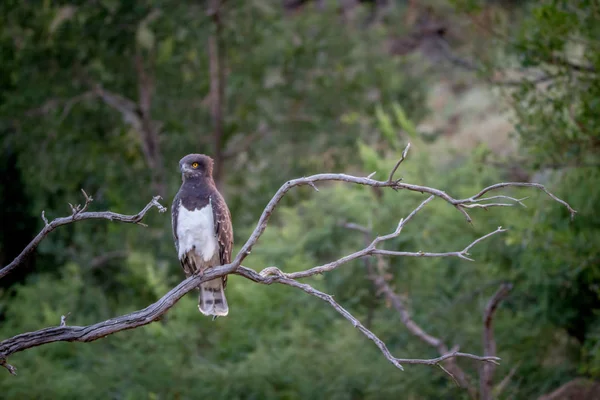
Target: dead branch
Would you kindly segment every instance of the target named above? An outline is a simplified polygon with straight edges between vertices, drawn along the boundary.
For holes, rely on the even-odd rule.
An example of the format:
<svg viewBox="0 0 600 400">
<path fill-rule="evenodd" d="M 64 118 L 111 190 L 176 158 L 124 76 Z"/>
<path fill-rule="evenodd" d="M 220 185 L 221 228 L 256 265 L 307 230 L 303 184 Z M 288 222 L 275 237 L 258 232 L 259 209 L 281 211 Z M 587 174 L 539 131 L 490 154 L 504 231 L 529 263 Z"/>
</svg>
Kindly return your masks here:
<svg viewBox="0 0 600 400">
<path fill-rule="evenodd" d="M 327 181 L 338 181 L 380 188 L 388 187 L 397 190 L 402 189 L 422 193 L 428 193 L 444 200 L 455 207 L 462 212 L 468 223 L 472 222 L 471 218 L 464 208 L 465 205 L 478 203 L 483 195 L 491 191 L 507 187 L 532 187 L 543 191 L 554 200 L 565 206 L 570 212 L 572 219 L 577 212 L 567 203 L 557 197 L 546 189 L 543 185 L 535 183 L 517 182 L 509 182 L 492 185 L 483 189 L 475 195 L 464 199 L 456 199 L 441 190 L 433 188 L 401 182 L 397 180 L 393 181 L 380 181 L 372 179 L 371 176 L 367 177 L 359 177 L 343 174 L 324 173 L 291 180 L 282 185 L 267 205 L 264 210 L 254 231 L 251 236 L 237 256 L 236 261 L 243 261 L 250 253 L 251 249 L 266 228 L 269 218 L 280 201 L 291 188 L 298 186 L 309 185 L 312 183 Z"/>
<path fill-rule="evenodd" d="M 382 293 L 390 302 L 400 316 L 401 321 L 409 331 L 413 335 L 425 343 L 436 349 L 441 356 L 457 351 L 456 349 L 450 350 L 448 346 L 440 339 L 428 333 L 412 319 L 409 312 L 400 296 L 396 294 L 387 281 L 382 270 L 377 274 L 372 270 L 369 274 L 369 279 L 373 282 L 379 293 Z M 445 366 L 438 363 L 438 367 L 452 378 L 458 386 L 466 389 L 472 399 L 477 398 L 477 390 L 469 381 L 467 374 L 457 364 L 455 358 L 450 358 L 445 361 Z M 344 224 L 349 229 L 356 230 L 362 233 L 369 239 L 373 234 L 371 229 L 355 224 Z M 432 200 L 434 196 L 431 196 L 413 211 L 405 221 L 409 220 L 413 216 L 428 202 Z M 480 241 L 479 239 L 466 248 L 470 248 L 476 243 Z M 378 260 L 382 262 L 382 257 L 378 255 Z"/>
<path fill-rule="evenodd" d="M 394 308 L 398 313 L 402 322 L 410 333 L 425 343 L 431 346 L 437 350 L 439 354 L 443 356 L 452 352 L 450 349 L 441 339 L 429 334 L 411 318 L 410 314 L 399 295 L 397 295 L 386 281 L 382 275 L 375 275 L 370 278 L 391 303 Z M 471 398 L 476 398 L 476 390 L 469 381 L 465 372 L 456 363 L 455 359 L 452 358 L 447 360 L 444 371 L 454 379 L 460 387 L 467 389 Z"/>
<path fill-rule="evenodd" d="M 93 199 L 82 190 L 86 199 L 84 206 L 79 205 L 75 206 L 71 205 L 72 213 L 69 217 L 59 217 L 48 223 L 44 210 L 42 213 L 42 219 L 44 220 L 45 226 L 40 232 L 10 264 L 0 269 L 0 280 L 23 262 L 28 255 L 34 251 L 42 240 L 51 232 L 60 226 L 83 220 L 94 219 L 104 219 L 126 223 L 132 223 L 146 226 L 141 221 L 152 207 L 156 207 L 161 212 L 165 212 L 166 208 L 159 203 L 160 196 L 155 196 L 141 211 L 134 215 L 127 215 L 116 213 L 110 211 L 94 212 L 87 212 L 86 210 Z"/>
<path fill-rule="evenodd" d="M 376 246 L 380 243 L 399 236 L 405 224 L 411 217 L 433 199 L 432 195 L 405 219 L 401 220 L 395 232 L 375 239 L 365 248 L 332 262 L 303 271 L 284 274 L 285 278 L 296 279 L 304 278 L 334 270 L 340 266 L 353 260 L 373 255 L 380 255 L 404 257 L 433 257 L 437 258 L 446 257 L 456 257 L 470 261 L 474 261 L 468 257 L 468 252 L 473 246 L 495 234 L 507 231 L 501 227 L 475 240 L 462 250 L 458 251 L 441 253 L 435 253 L 419 251 L 417 252 L 393 251 L 376 249 Z M 274 270 L 270 269 L 261 271 L 261 275 L 268 274 Z"/>
<path fill-rule="evenodd" d="M 409 142 L 403 151 L 400 159 L 396 164 L 390 173 L 388 180 L 388 182 L 392 182 L 393 181 L 393 177 L 395 173 L 401 164 L 406 158 L 411 145 Z"/>
<path fill-rule="evenodd" d="M 212 269 L 202 276 L 195 275 L 185 280 L 171 290 L 156 302 L 141 310 L 91 325 L 87 326 L 56 326 L 18 335 L 0 342 L 0 365 L 6 366 L 6 360 L 10 355 L 23 350 L 49 343 L 63 341 L 74 342 L 90 342 L 121 331 L 135 328 L 156 321 L 187 293 L 200 285 L 198 284 L 233 271 L 230 264 Z"/>
<path fill-rule="evenodd" d="M 442 340 L 429 334 L 413 320 L 401 297 L 389 285 L 382 271 L 377 274 L 371 273 L 368 278 L 373 281 L 379 292 L 384 294 L 398 313 L 402 322 L 411 334 L 437 350 L 442 356 L 452 352 Z M 492 322 L 494 314 L 501 300 L 507 296 L 512 287 L 511 283 L 503 283 L 500 288 L 489 301 L 484 314 L 484 344 L 485 352 L 483 356 L 496 357 L 496 346 L 493 336 Z M 471 398 L 475 399 L 478 397 L 477 390 L 469 381 L 466 373 L 457 364 L 455 358 L 447 360 L 446 368 L 440 364 L 438 366 L 454 380 L 459 386 L 467 389 Z M 492 383 L 495 366 L 491 363 L 483 363 L 480 374 L 481 398 L 491 398 Z M 343 225 L 349 229 L 358 231 L 369 237 L 373 237 L 372 230 L 357 224 L 348 223 Z M 499 229 L 474 241 L 461 252 L 465 253 L 476 244 L 488 237 L 503 230 Z M 497 387 L 498 392 L 502 391 L 516 370 L 514 367 L 511 371 Z M 415 209 L 403 223 L 416 214 L 434 196 L 431 196 Z M 409 255 L 412 253 L 394 252 L 385 252 L 386 255 Z M 437 255 L 443 256 L 442 252 Z M 462 253 L 457 251 L 456 255 Z"/>
<path fill-rule="evenodd" d="M 493 329 L 492 324 L 495 312 L 501 301 L 508 296 L 509 293 L 512 289 L 512 285 L 508 283 L 503 283 L 489 301 L 484 312 L 483 347 L 485 356 L 496 356 L 496 343 L 493 334 Z M 492 400 L 493 379 L 493 375 L 495 371 L 495 366 L 491 365 L 482 365 L 480 372 L 480 398 L 483 400 Z"/>
<path fill-rule="evenodd" d="M 397 358 L 392 355 L 384 342 L 368 329 L 358 320 L 333 299 L 333 296 L 320 291 L 307 284 L 301 283 L 293 279 L 287 278 L 280 270 L 278 273 L 273 269 L 270 274 L 256 273 L 255 271 L 245 267 L 238 267 L 234 273 L 245 277 L 256 282 L 269 285 L 273 283 L 279 283 L 298 288 L 313 296 L 317 297 L 327 302 L 339 313 L 343 316 L 372 341 L 374 342 L 388 360 L 395 366 L 401 370 L 403 370 L 402 364 L 412 364 L 435 365 L 450 358 L 459 357 L 469 358 L 481 361 L 489 362 L 498 364 L 499 358 L 495 357 L 482 357 L 471 354 L 458 352 L 457 350 L 451 351 L 439 357 L 431 359 L 413 359 Z"/>
<path fill-rule="evenodd" d="M 452 358 L 461 357 L 497 364 L 499 359 L 494 355 L 479 356 L 452 349 L 433 359 L 408 359 L 394 357 L 381 340 L 336 302 L 331 295 L 321 292 L 306 284 L 298 282 L 296 278 L 303 278 L 331 270 L 354 259 L 368 255 L 439 257 L 454 256 L 468 260 L 468 251 L 476 244 L 493 235 L 505 231 L 500 228 L 474 241 L 461 251 L 448 253 L 396 252 L 377 249 L 378 244 L 398 236 L 406 223 L 436 197 L 441 198 L 467 215 L 462 206 L 477 203 L 485 193 L 500 188 L 514 186 L 525 186 L 538 188 L 547 193 L 550 197 L 564 205 L 574 214 L 575 212 L 569 205 L 552 194 L 542 184 L 502 183 L 485 188 L 477 194 L 467 199 L 456 199 L 440 190 L 423 186 L 402 183 L 398 180 L 392 181 L 382 181 L 342 174 L 319 174 L 289 181 L 282 185 L 264 209 L 255 229 L 236 256 L 232 263 L 213 268 L 201 275 L 194 275 L 186 279 L 156 302 L 141 310 L 87 326 L 56 326 L 18 335 L 0 342 L 0 365 L 4 366 L 12 373 L 16 370 L 5 361 L 10 355 L 28 348 L 59 341 L 75 341 L 86 342 L 95 340 L 123 330 L 131 329 L 156 321 L 187 293 L 197 287 L 200 283 L 230 274 L 237 274 L 261 284 L 280 283 L 300 289 L 327 302 L 365 335 L 374 342 L 392 364 L 402 370 L 402 364 L 414 364 L 437 365 Z M 338 181 L 374 187 L 388 187 L 395 190 L 402 189 L 426 193 L 431 195 L 405 218 L 401 219 L 395 231 L 387 235 L 378 237 L 364 249 L 326 265 L 295 273 L 285 274 L 275 267 L 265 268 L 260 274 L 241 265 L 266 229 L 270 217 L 281 200 L 291 188 L 304 185 L 310 186 L 322 181 Z M 47 234 L 58 226 L 84 219 L 106 219 L 134 223 L 138 223 L 152 206 L 156 206 L 161 211 L 165 210 L 158 202 L 158 197 L 154 198 L 141 212 L 134 216 L 126 216 L 110 212 L 89 212 L 85 211 L 91 198 L 86 195 L 86 205 L 73 207 L 73 214 L 69 217 L 59 218 L 49 223 L 16 259 L 1 271 L 5 274 L 21 262 L 24 256 L 33 250 Z"/>
</svg>

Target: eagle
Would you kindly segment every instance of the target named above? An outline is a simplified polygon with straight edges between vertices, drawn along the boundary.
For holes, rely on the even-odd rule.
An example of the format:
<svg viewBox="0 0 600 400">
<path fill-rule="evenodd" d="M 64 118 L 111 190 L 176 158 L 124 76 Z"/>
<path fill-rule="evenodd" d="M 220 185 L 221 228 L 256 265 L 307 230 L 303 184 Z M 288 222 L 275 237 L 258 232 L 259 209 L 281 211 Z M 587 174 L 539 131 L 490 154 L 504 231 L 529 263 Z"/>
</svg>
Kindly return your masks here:
<svg viewBox="0 0 600 400">
<path fill-rule="evenodd" d="M 187 277 L 197 273 L 201 273 L 210 268 L 230 263 L 233 243 L 233 234 L 230 210 L 222 196 L 217 189 L 212 176 L 213 166 L 213 159 L 203 154 L 188 154 L 179 161 L 179 167 L 182 174 L 182 184 L 173 201 L 172 208 L 172 224 L 174 240 L 180 262 Z M 200 292 L 198 307 L 201 314 L 215 317 L 228 315 L 228 305 L 224 291 L 228 278 L 224 276 L 202 283 L 199 287 Z"/>
</svg>

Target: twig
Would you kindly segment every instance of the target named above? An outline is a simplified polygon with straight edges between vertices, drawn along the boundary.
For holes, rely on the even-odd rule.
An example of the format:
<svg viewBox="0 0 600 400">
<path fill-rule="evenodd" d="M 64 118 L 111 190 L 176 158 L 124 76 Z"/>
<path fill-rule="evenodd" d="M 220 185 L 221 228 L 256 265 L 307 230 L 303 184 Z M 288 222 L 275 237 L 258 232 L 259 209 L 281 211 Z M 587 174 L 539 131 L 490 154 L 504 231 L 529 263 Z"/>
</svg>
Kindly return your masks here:
<svg viewBox="0 0 600 400">
<path fill-rule="evenodd" d="M 159 203 L 160 196 L 156 196 L 138 213 L 134 215 L 127 215 L 115 213 L 110 211 L 94 212 L 89 212 L 85 211 L 93 199 L 86 194 L 86 202 L 84 206 L 77 211 L 77 207 L 71 206 L 73 209 L 73 215 L 66 217 L 57 218 L 48 223 L 44 213 L 41 213 L 45 223 L 44 227 L 38 234 L 11 263 L 0 269 L 0 279 L 7 275 L 25 260 L 26 256 L 33 252 L 42 240 L 51 232 L 59 226 L 66 225 L 78 221 L 89 219 L 106 219 L 112 221 L 117 221 L 125 223 L 130 223 L 139 224 L 146 214 L 152 207 L 156 207 L 161 213 L 166 211 L 166 208 Z"/>
<path fill-rule="evenodd" d="M 510 182 L 506 183 L 500 183 L 489 186 L 483 189 L 477 194 L 467 199 L 459 200 L 458 203 L 461 204 L 467 203 L 471 203 L 482 197 L 485 194 L 491 191 L 502 188 L 509 187 L 532 187 L 541 190 L 554 200 L 566 207 L 569 211 L 571 216 L 571 220 L 573 220 L 577 211 L 572 208 L 568 203 L 562 200 L 547 190 L 545 186 L 537 183 L 515 182 Z"/>
<path fill-rule="evenodd" d="M 17 375 L 16 370 L 17 372 L 17 369 L 6 361 L 5 359 L 0 357 L 0 366 L 6 368 L 11 375 Z"/>
<path fill-rule="evenodd" d="M 48 226 L 49 224 L 48 220 L 45 215 L 45 211 L 43 209 L 41 216 L 41 217 L 44 222 L 45 226 Z"/>
<path fill-rule="evenodd" d="M 398 236 L 402 228 L 403 224 L 401 223 L 396 231 L 388 235 L 376 238 L 370 245 L 363 249 L 348 255 L 332 262 L 303 271 L 288 273 L 285 274 L 286 277 L 292 279 L 299 279 L 309 277 L 317 274 L 321 274 L 335 269 L 351 261 L 370 255 L 378 255 L 402 257 L 427 257 L 431 258 L 452 257 L 456 257 L 470 261 L 475 261 L 468 257 L 468 250 L 478 243 L 487 238 L 498 233 L 504 232 L 507 230 L 500 227 L 494 231 L 487 234 L 477 239 L 468 245 L 465 249 L 458 251 L 441 253 L 425 252 L 421 251 L 415 252 L 400 251 L 382 250 L 375 247 L 379 242 L 393 238 Z"/>
<path fill-rule="evenodd" d="M 282 274 L 278 274 L 266 276 L 262 276 L 251 269 L 239 266 L 235 273 L 245 277 L 256 282 L 266 284 L 279 283 L 297 288 L 328 303 L 339 313 L 345 318 L 352 323 L 353 326 L 359 330 L 372 341 L 373 341 L 388 360 L 399 369 L 403 370 L 402 364 L 411 364 L 434 365 L 450 358 L 459 357 L 469 358 L 481 361 L 498 364 L 499 357 L 482 357 L 467 353 L 463 353 L 456 351 L 450 352 L 442 356 L 431 359 L 413 359 L 397 358 L 393 356 L 383 341 L 363 325 L 328 294 L 322 292 L 305 283 L 301 283 L 293 279 L 288 278 Z"/>
<path fill-rule="evenodd" d="M 506 199 L 514 202 L 520 205 L 525 208 L 527 208 L 527 206 L 522 202 L 525 200 L 529 198 L 529 196 L 519 199 L 504 195 L 498 195 L 489 197 L 484 198 L 480 198 L 472 201 L 475 202 L 473 203 L 498 199 Z"/>
<path fill-rule="evenodd" d="M 438 363 L 439 364 L 436 364 L 441 370 L 450 376 L 453 380 L 457 387 L 461 387 L 461 386 L 457 380 L 454 375 L 445 368 L 444 369 L 443 365 Z"/>
<path fill-rule="evenodd" d="M 437 350 L 441 356 L 453 353 L 458 352 L 458 348 L 450 350 L 446 344 L 439 338 L 428 333 L 412 319 L 409 312 L 401 298 L 392 289 L 382 275 L 375 275 L 370 278 L 391 303 L 394 308 L 398 313 L 402 322 L 411 334 Z M 464 388 L 468 391 L 471 398 L 476 399 L 476 389 L 469 381 L 466 374 L 463 369 L 458 366 L 454 359 L 448 359 L 447 369 L 440 364 L 437 365 L 450 376 L 455 381 L 457 385 Z"/>
<path fill-rule="evenodd" d="M 448 346 L 439 338 L 428 333 L 419 325 L 414 321 L 400 296 L 396 294 L 386 280 L 384 276 L 380 274 L 374 274 L 369 277 L 382 294 L 387 298 L 398 313 L 403 324 L 411 334 L 438 351 L 441 356 L 454 352 L 458 352 L 458 348 L 450 350 Z M 448 359 L 447 369 L 443 368 L 442 364 L 438 364 L 459 386 L 464 388 L 468 391 L 471 398 L 475 399 L 477 395 L 475 387 L 470 383 L 465 372 L 458 365 L 454 359 Z"/>
<path fill-rule="evenodd" d="M 68 317 L 69 317 L 71 313 L 69 311 L 66 315 L 62 315 L 60 321 L 60 327 L 62 327 L 66 326 L 66 321 Z"/>
<path fill-rule="evenodd" d="M 400 159 L 396 164 L 390 173 L 388 180 L 391 184 L 394 175 L 397 170 L 402 162 L 406 159 L 408 152 L 411 146 L 411 143 L 409 142 L 402 153 L 402 155 Z"/>
<path fill-rule="evenodd" d="M 462 207 L 471 209 L 472 208 L 482 208 L 486 210 L 492 207 L 510 207 L 514 205 L 515 204 L 503 203 L 489 203 L 485 204 L 481 203 L 474 203 L 476 204 L 463 205 Z"/>
<path fill-rule="evenodd" d="M 383 293 L 397 311 L 403 324 L 409 331 L 413 335 L 434 348 L 443 356 L 449 353 L 458 352 L 458 348 L 450 350 L 446 344 L 440 339 L 428 333 L 412 319 L 409 312 L 400 296 L 396 294 L 388 283 L 385 277 L 381 274 L 369 273 L 369 279 L 372 280 L 379 293 Z M 448 359 L 448 369 L 441 364 L 436 365 L 448 374 L 459 387 L 466 388 L 471 398 L 477 399 L 477 390 L 470 382 L 464 370 L 458 366 L 454 359 Z M 364 234 L 367 240 L 368 247 L 369 238 L 373 235 L 371 230 L 361 225 L 351 223 L 347 223 L 342 225 L 349 229 L 358 231 Z M 474 245 L 496 233 L 504 231 L 500 226 L 497 230 L 478 239 L 473 242 L 460 253 L 467 254 Z M 422 208 L 423 204 L 421 204 L 404 220 L 400 223 L 405 223 L 409 220 Z"/>
<path fill-rule="evenodd" d="M 395 181 L 379 181 L 369 178 L 359 177 L 343 174 L 319 174 L 307 177 L 291 180 L 282 185 L 266 206 L 250 238 L 237 256 L 240 263 L 245 259 L 246 254 L 257 241 L 265 230 L 271 215 L 281 200 L 290 189 L 297 186 L 307 185 L 311 182 L 313 183 L 325 181 L 338 181 L 357 184 L 374 187 L 386 187 L 430 194 L 440 198 L 457 208 L 465 217 L 468 223 L 472 221 L 468 213 L 462 208 L 463 205 L 472 204 L 486 193 L 502 188 L 509 187 L 531 187 L 539 189 L 543 191 L 553 199 L 567 207 L 573 219 L 576 212 L 570 205 L 557 197 L 547 190 L 544 185 L 533 183 L 513 182 L 501 183 L 485 188 L 477 194 L 468 198 L 462 199 L 456 199 L 441 190 L 425 186 L 417 185 Z"/>
</svg>

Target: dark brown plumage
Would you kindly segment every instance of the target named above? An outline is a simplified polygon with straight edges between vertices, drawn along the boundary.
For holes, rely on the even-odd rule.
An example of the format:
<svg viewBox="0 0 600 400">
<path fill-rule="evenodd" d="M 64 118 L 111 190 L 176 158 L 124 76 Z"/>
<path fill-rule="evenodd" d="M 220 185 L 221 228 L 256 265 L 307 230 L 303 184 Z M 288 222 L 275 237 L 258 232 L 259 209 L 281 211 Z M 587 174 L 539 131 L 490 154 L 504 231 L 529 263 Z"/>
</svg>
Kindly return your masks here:
<svg viewBox="0 0 600 400">
<path fill-rule="evenodd" d="M 213 161 L 210 157 L 202 154 L 189 154 L 181 159 L 179 163 L 183 182 L 172 203 L 172 219 L 173 233 L 175 244 L 181 264 L 187 276 L 204 271 L 209 268 L 230 263 L 233 243 L 233 233 L 230 212 L 222 196 L 216 188 L 212 177 Z M 227 280 L 225 277 L 202 283 L 200 287 L 199 310 L 206 315 L 223 316 L 228 314 L 228 306 L 224 292 Z"/>
</svg>

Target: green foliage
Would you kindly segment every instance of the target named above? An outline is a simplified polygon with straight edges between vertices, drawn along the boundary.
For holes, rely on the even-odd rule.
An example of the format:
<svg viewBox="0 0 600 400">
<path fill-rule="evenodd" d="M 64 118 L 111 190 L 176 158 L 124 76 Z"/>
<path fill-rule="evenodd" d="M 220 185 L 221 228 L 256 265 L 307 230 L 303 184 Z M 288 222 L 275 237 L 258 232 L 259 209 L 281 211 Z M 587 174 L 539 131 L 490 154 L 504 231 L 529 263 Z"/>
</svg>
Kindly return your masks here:
<svg viewBox="0 0 600 400">
<path fill-rule="evenodd" d="M 597 110 L 600 105 L 598 101 L 600 94 L 600 54 L 598 50 L 600 31 L 598 24 L 598 5 L 593 1 L 568 2 L 556 0 L 530 5 L 531 17 L 525 20 L 518 36 L 509 45 L 508 51 L 516 52 L 522 65 L 552 77 L 550 83 L 542 85 L 523 84 L 512 95 L 518 118 L 517 128 L 523 143 L 533 154 L 536 164 L 556 166 L 596 164 L 600 137 L 596 128 L 599 122 Z"/>
<path fill-rule="evenodd" d="M 600 377 L 599 221 L 596 211 L 600 198 L 598 163 L 599 34 L 594 1 L 550 1 L 521 3 L 527 12 L 511 21 L 508 40 L 489 48 L 497 68 L 517 65 L 559 76 L 543 87 L 525 83 L 509 91 L 526 171 L 580 212 L 572 223 L 566 210 L 543 193 L 525 189 L 505 191 L 516 197 L 530 196 L 526 208 L 472 209 L 473 225 L 466 224 L 463 214 L 437 198 L 384 247 L 391 250 L 455 251 L 502 225 L 510 230 L 478 244 L 471 252 L 476 263 L 457 259 L 391 258 L 385 266 L 395 291 L 406 298 L 413 319 L 431 334 L 468 352 L 481 353 L 482 311 L 501 281 L 511 281 L 515 287 L 494 320 L 498 354 L 503 360 L 495 375 L 498 381 L 518 364 L 517 376 L 504 391 L 506 397 L 533 398 L 580 374 Z M 174 168 L 183 153 L 214 152 L 208 97 L 210 88 L 208 38 L 215 28 L 203 5 L 162 0 L 130 2 L 3 2 L 0 6 L 0 218 L 0 265 L 5 265 L 41 227 L 40 210 L 50 218 L 68 214 L 67 202 L 78 203 L 80 187 L 95 197 L 92 208 L 134 214 L 155 194 L 150 184 L 153 174 L 143 154 L 140 136 L 119 112 L 90 92 L 93 82 L 137 102 L 139 94 L 135 57 L 141 55 L 155 82 L 151 117 L 161 124 L 159 147 L 164 162 L 166 193 L 174 194 L 180 179 Z M 470 196 L 489 184 L 511 179 L 508 172 L 487 165 L 494 152 L 482 142 L 470 155 L 457 153 L 445 164 L 428 143 L 446 138 L 423 135 L 418 124 L 426 114 L 424 95 L 429 78 L 408 58 L 387 56 L 383 45 L 397 30 L 397 21 L 389 17 L 375 27 L 361 29 L 338 18 L 335 1 L 323 11 L 309 5 L 296 15 L 284 15 L 279 0 L 255 0 L 236 4 L 224 2 L 222 36 L 226 76 L 222 151 L 242 148 L 226 158 L 223 190 L 232 210 L 238 249 L 256 224 L 256 218 L 276 189 L 287 179 L 318 172 L 345 171 L 385 179 L 409 141 L 413 148 L 395 176 L 411 183 L 436 187 L 458 197 Z M 288 287 L 256 285 L 232 275 L 227 288 L 231 314 L 214 322 L 197 314 L 196 292 L 185 297 L 159 322 L 90 343 L 56 343 L 10 356 L 20 376 L 0 375 L 3 399 L 43 398 L 186 399 L 205 397 L 220 399 L 332 399 L 467 398 L 441 370 L 411 365 L 402 373 L 385 360 L 376 347 L 322 301 Z M 150 213 L 146 227 L 89 220 L 58 229 L 44 241 L 22 275 L 0 286 L 0 339 L 59 323 L 61 315 L 70 312 L 69 325 L 86 325 L 145 307 L 183 278 L 173 248 L 168 214 Z M 295 189 L 286 196 L 246 264 L 258 270 L 274 264 L 288 273 L 323 264 L 364 247 L 364 236 L 341 226 L 347 221 L 370 227 L 375 235 L 387 234 L 426 197 L 416 193 L 322 183 L 317 193 L 309 187 Z M 407 332 L 396 314 L 369 282 L 362 259 L 311 280 L 310 284 L 329 293 L 385 341 L 395 356 L 425 358 L 439 355 Z M 466 13 L 486 12 L 486 1 L 455 1 Z M 460 359 L 459 364 L 477 380 L 478 364 Z M 559 60 L 574 60 L 588 70 L 580 71 Z M 114 250 L 119 256 L 96 263 Z"/>
</svg>

